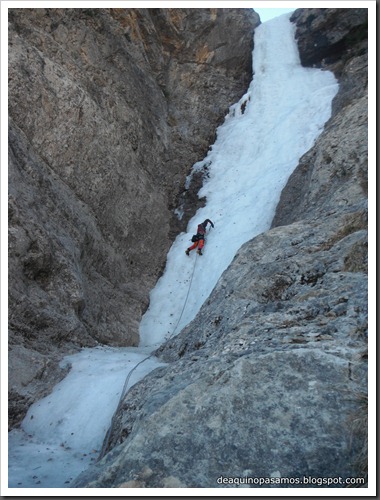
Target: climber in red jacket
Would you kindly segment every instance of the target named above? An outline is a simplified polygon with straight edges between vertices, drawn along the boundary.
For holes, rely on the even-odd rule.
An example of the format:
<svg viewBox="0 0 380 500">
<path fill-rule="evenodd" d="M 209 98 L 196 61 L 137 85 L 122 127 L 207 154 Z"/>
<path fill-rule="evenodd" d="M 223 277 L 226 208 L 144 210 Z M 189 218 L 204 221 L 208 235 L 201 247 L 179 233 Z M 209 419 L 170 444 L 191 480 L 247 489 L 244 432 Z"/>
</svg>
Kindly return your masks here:
<svg viewBox="0 0 380 500">
<path fill-rule="evenodd" d="M 199 224 L 197 230 L 197 234 L 192 237 L 192 241 L 194 242 L 192 246 L 186 249 L 185 253 L 189 256 L 190 251 L 198 247 L 197 253 L 202 256 L 202 249 L 204 245 L 205 241 L 204 238 L 206 231 L 207 224 L 210 223 L 213 228 L 215 226 L 214 225 L 212 221 L 208 219 L 206 219 L 203 223 Z"/>
</svg>

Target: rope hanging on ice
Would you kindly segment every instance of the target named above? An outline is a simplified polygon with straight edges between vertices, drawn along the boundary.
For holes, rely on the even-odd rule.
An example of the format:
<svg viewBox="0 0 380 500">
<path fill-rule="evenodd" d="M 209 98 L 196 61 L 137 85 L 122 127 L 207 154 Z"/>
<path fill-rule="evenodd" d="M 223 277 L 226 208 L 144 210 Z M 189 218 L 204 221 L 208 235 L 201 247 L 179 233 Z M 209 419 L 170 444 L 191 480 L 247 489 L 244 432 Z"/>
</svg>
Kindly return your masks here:
<svg viewBox="0 0 380 500">
<path fill-rule="evenodd" d="M 154 353 L 152 353 L 142 360 L 133 367 L 129 372 L 126 378 L 120 398 L 116 409 L 113 415 L 110 426 L 103 442 L 102 448 L 98 457 L 97 461 L 100 461 L 104 456 L 106 452 L 108 447 L 111 434 L 114 428 L 116 416 L 118 413 L 127 394 L 127 389 L 128 385 L 131 375 L 136 368 L 144 362 L 152 357 Z M 194 259 L 194 264 L 189 285 L 188 290 L 181 313 L 174 329 L 170 335 L 167 340 L 173 337 L 178 327 L 183 315 L 188 299 L 195 271 L 197 258 Z"/>
</svg>

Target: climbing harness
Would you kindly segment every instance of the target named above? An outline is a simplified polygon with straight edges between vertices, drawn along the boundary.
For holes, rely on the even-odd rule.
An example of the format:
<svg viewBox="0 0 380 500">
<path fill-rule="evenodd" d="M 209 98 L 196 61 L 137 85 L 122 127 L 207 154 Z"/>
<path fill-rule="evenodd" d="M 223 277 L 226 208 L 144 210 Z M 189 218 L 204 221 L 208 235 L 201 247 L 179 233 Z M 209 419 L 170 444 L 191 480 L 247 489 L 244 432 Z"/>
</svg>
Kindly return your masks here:
<svg viewBox="0 0 380 500">
<path fill-rule="evenodd" d="M 127 389 L 128 385 L 131 375 L 136 368 L 144 362 L 149 359 L 153 356 L 153 352 L 146 357 L 134 366 L 129 372 L 126 378 L 121 395 L 119 400 L 118 405 L 112 417 L 111 424 L 103 441 L 102 448 L 98 457 L 97 462 L 103 458 L 106 453 L 109 443 L 110 437 L 115 425 L 117 415 L 122 405 L 127 394 Z M 177 322 L 174 329 L 166 341 L 170 340 L 174 335 L 178 327 L 183 315 L 188 299 L 194 275 L 196 266 L 197 258 L 195 258 L 189 286 L 188 290 L 181 313 Z"/>
</svg>

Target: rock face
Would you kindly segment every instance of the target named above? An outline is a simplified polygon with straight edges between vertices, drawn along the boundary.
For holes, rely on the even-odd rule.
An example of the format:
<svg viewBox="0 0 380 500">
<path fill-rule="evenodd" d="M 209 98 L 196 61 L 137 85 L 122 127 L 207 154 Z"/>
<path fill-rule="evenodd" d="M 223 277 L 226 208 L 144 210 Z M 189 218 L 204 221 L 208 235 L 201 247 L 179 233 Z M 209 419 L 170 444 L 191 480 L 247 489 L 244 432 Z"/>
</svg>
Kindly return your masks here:
<svg viewBox="0 0 380 500">
<path fill-rule="evenodd" d="M 169 364 L 153 372 L 129 391 L 117 416 L 106 456 L 77 479 L 75 487 L 232 487 L 240 486 L 223 478 L 246 478 L 249 487 L 319 487 L 316 478 L 333 478 L 330 487 L 344 487 L 347 477 L 365 477 L 367 342 L 367 56 L 365 39 L 367 9 L 298 9 L 293 16 L 302 60 L 334 70 L 340 82 L 340 89 L 334 103 L 332 116 L 313 148 L 300 159 L 300 163 L 285 188 L 271 229 L 243 245 L 196 318 L 176 337 L 159 348 L 156 354 Z M 313 37 L 324 33 L 325 48 L 321 52 Z M 361 37 L 348 37 L 354 27 Z M 333 33 L 329 30 L 339 25 L 345 28 Z M 303 482 L 305 478 L 315 478 L 312 483 Z M 334 57 L 328 62 L 329 47 Z M 260 485 L 258 478 L 267 478 Z"/>
<path fill-rule="evenodd" d="M 62 355 L 74 349 L 99 343 L 119 346 L 138 344 L 138 323 L 148 304 L 148 295 L 163 269 L 167 252 L 175 234 L 185 226 L 197 207 L 196 184 L 185 192 L 185 179 L 193 164 L 204 157 L 229 106 L 243 95 L 251 78 L 253 31 L 259 16 L 249 9 L 20 9 L 9 10 L 9 265 L 10 425 L 20 421 L 29 405 L 51 388 L 62 375 L 57 363 Z M 180 221 L 173 211 L 181 202 L 184 215 Z M 19 373 L 24 363 L 28 369 Z"/>
</svg>

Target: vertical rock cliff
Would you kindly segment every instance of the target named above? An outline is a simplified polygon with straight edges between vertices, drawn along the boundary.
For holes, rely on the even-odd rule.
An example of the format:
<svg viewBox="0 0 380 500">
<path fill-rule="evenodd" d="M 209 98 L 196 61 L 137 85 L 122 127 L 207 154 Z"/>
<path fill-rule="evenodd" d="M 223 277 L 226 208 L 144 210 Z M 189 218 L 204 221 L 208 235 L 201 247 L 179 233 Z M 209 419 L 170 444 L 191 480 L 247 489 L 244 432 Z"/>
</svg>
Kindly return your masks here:
<svg viewBox="0 0 380 500">
<path fill-rule="evenodd" d="M 204 157 L 218 125 L 223 119 L 229 106 L 243 95 L 251 78 L 252 33 L 259 17 L 250 9 L 9 9 L 9 313 L 10 425 L 19 422 L 31 402 L 46 393 L 63 374 L 56 365 L 62 355 L 70 350 L 99 343 L 122 346 L 138 344 L 138 322 L 148 303 L 148 294 L 162 271 L 172 239 L 194 212 L 198 203 L 196 183 L 185 192 L 185 178 L 193 164 Z M 174 212 L 180 202 L 184 213 L 181 221 Z"/>
<path fill-rule="evenodd" d="M 367 290 L 367 9 L 297 9 L 292 18 L 297 27 L 296 34 L 302 63 L 332 70 L 339 80 L 340 90 L 333 103 L 333 114 L 313 148 L 303 156 L 284 190 L 271 229 L 243 245 L 195 319 L 176 337 L 165 344 L 155 353 L 169 364 L 153 372 L 130 390 L 118 414 L 106 457 L 76 480 L 76 487 L 239 487 L 227 478 L 266 479 L 265 483 L 253 482 L 250 487 L 326 487 L 309 478 L 331 478 L 330 487 L 344 487 L 347 477 L 366 479 L 366 466 Z"/>
</svg>

